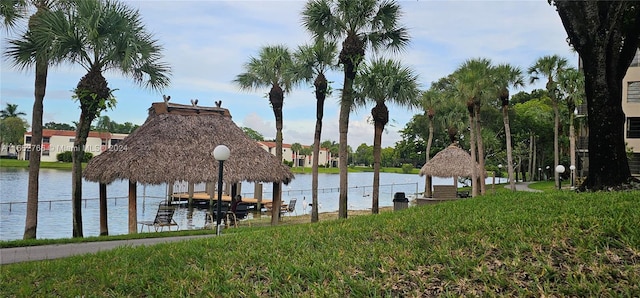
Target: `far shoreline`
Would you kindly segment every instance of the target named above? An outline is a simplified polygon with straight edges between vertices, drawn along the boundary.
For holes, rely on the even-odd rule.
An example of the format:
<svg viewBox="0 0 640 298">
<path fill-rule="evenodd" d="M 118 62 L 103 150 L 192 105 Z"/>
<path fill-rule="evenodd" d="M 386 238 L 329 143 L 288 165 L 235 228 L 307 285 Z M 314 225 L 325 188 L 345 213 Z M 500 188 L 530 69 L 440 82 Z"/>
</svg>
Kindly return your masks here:
<svg viewBox="0 0 640 298">
<path fill-rule="evenodd" d="M 0 159 L 0 168 L 18 168 L 29 169 L 29 160 L 4 159 Z M 51 169 L 72 170 L 72 163 L 58 162 L 40 162 L 40 169 Z M 413 168 L 409 173 L 405 173 L 402 168 L 394 167 L 382 167 L 380 171 L 382 173 L 414 174 L 419 174 L 420 168 Z M 293 174 L 312 174 L 312 167 L 292 167 L 291 170 Z M 350 166 L 347 172 L 373 172 L 373 168 L 364 166 Z M 339 174 L 339 168 L 331 168 L 319 167 L 317 172 L 328 174 Z M 86 163 L 83 163 L 83 168 L 86 167 Z"/>
</svg>

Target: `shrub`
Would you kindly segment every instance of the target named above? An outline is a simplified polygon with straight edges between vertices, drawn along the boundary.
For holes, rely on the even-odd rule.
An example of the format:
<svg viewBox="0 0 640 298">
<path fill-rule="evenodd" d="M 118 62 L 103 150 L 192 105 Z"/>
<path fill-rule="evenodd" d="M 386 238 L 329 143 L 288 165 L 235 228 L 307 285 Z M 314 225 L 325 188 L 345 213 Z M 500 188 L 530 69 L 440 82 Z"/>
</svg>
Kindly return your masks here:
<svg viewBox="0 0 640 298">
<path fill-rule="evenodd" d="M 65 151 L 61 153 L 59 153 L 56 155 L 56 159 L 60 162 L 72 162 L 72 152 L 70 151 Z"/>
<path fill-rule="evenodd" d="M 406 174 L 410 174 L 413 169 L 414 168 L 412 164 L 410 164 L 404 163 L 406 164 L 402 164 L 401 168 L 403 173 Z"/>
<path fill-rule="evenodd" d="M 72 162 L 72 152 L 70 151 L 65 151 L 56 155 L 56 159 L 61 162 L 68 162 L 68 163 Z M 83 157 L 82 162 L 88 162 L 93 156 L 93 154 L 89 152 L 85 152 Z"/>
</svg>

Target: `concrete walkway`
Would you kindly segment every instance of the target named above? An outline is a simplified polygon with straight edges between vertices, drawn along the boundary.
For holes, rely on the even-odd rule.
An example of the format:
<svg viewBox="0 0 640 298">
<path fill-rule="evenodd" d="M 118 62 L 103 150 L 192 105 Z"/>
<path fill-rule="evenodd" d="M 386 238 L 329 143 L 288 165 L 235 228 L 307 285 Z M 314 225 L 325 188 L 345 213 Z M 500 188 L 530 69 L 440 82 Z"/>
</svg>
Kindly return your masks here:
<svg viewBox="0 0 640 298">
<path fill-rule="evenodd" d="M 2 265 L 20 262 L 56 259 L 76 255 L 99 252 L 113 249 L 117 247 L 128 246 L 152 245 L 171 242 L 184 241 L 200 238 L 215 237 L 215 235 L 199 235 L 195 236 L 165 237 L 128 240 L 103 241 L 79 243 L 23 247 L 7 248 L 0 249 L 0 264 Z"/>
<path fill-rule="evenodd" d="M 515 182 L 516 191 L 520 191 L 537 192 L 541 192 L 543 191 L 539 190 L 529 188 L 529 185 L 535 182 L 517 182 L 516 184 Z M 506 184 L 504 187 L 508 189 L 510 189 L 510 184 Z"/>
</svg>

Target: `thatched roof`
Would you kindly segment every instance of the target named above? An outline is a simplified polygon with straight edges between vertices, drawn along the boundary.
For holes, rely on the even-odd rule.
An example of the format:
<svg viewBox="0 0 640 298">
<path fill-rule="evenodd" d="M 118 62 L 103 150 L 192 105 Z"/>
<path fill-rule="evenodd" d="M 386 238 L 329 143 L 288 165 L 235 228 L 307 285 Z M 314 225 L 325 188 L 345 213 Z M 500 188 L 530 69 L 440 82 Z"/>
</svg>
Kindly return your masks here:
<svg viewBox="0 0 640 298">
<path fill-rule="evenodd" d="M 84 172 L 85 179 L 108 184 L 118 179 L 134 181 L 145 184 L 171 183 L 182 180 L 196 183 L 217 181 L 219 162 L 211 155 L 217 145 L 226 145 L 230 150 L 231 154 L 228 160 L 224 162 L 223 179 L 227 184 L 245 181 L 256 182 L 278 182 L 289 183 L 294 177 L 288 166 L 284 165 L 274 156 L 260 147 L 256 142 L 248 137 L 232 120 L 229 110 L 217 107 L 205 107 L 174 104 L 166 102 L 152 103 L 148 117 L 144 124 L 123 140 L 105 152 L 91 159 Z"/>
<path fill-rule="evenodd" d="M 472 177 L 472 166 L 475 164 L 477 168 L 477 173 L 480 174 L 481 170 L 477 162 L 473 162 L 469 153 L 455 145 L 452 144 L 443 150 L 439 152 L 422 167 L 419 173 L 420 176 L 427 175 L 437 177 Z"/>
</svg>

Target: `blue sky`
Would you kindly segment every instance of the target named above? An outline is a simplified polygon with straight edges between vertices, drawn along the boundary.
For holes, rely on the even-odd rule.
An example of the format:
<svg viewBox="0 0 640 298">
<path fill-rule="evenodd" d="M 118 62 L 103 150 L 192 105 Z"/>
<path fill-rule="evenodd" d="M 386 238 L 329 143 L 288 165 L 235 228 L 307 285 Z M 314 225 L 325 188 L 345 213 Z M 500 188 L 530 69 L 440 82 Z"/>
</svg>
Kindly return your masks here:
<svg viewBox="0 0 640 298">
<path fill-rule="evenodd" d="M 300 14 L 306 1 L 183 1 L 148 0 L 144 1 L 124 1 L 130 6 L 139 10 L 147 27 L 164 47 L 165 61 L 172 66 L 172 82 L 170 87 L 160 93 L 142 89 L 117 73 L 108 71 L 105 75 L 118 100 L 116 107 L 103 113 L 119 123 L 130 122 L 141 124 L 145 121 L 150 103 L 162 100 L 162 94 L 171 95 L 172 102 L 189 104 L 190 99 L 198 99 L 200 105 L 214 106 L 214 101 L 222 100 L 224 108 L 229 109 L 236 124 L 257 130 L 267 138 L 275 137 L 274 117 L 266 97 L 267 89 L 254 92 L 242 92 L 231 82 L 243 69 L 243 65 L 265 45 L 285 44 L 292 50 L 299 45 L 310 42 L 310 35 L 302 28 Z M 538 57 L 555 54 L 567 58 L 573 66 L 577 66 L 577 55 L 571 51 L 566 42 L 566 34 L 554 7 L 548 5 L 546 0 L 531 1 L 400 1 L 403 13 L 401 23 L 409 29 L 411 40 L 409 47 L 401 54 L 383 53 L 379 55 L 399 60 L 416 71 L 423 89 L 428 89 L 430 83 L 451 73 L 465 60 L 478 57 L 489 58 L 495 63 L 510 63 L 526 70 Z M 44 122 L 70 123 L 79 119 L 79 105 L 71 99 L 71 91 L 86 72 L 81 68 L 70 65 L 61 65 L 50 69 L 44 107 Z M 312 144 L 315 121 L 315 100 L 311 86 L 304 85 L 285 96 L 283 137 L 285 143 L 301 143 L 307 145 Z M 0 103 L 4 109 L 6 103 L 18 104 L 20 110 L 29 114 L 25 117 L 30 123 L 33 101 L 33 70 L 19 71 L 13 68 L 9 62 L 1 60 Z M 354 149 L 361 143 L 373 144 L 373 125 L 367 122 L 371 107 L 365 107 L 355 111 L 351 116 L 348 141 Z M 390 106 L 390 122 L 382 139 L 384 147 L 393 146 L 400 138 L 399 132 L 413 116 L 421 111 Z M 322 140 L 338 140 L 338 109 L 337 93 L 325 102 Z M 334 89 L 342 88 L 342 73 L 337 71 L 329 76 Z M 6 46 L 6 37 L 14 34 L 2 31 L 2 52 Z M 525 91 L 544 86 L 538 84 L 525 87 Z M 368 52 L 368 58 L 374 57 Z"/>
</svg>

